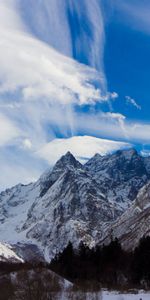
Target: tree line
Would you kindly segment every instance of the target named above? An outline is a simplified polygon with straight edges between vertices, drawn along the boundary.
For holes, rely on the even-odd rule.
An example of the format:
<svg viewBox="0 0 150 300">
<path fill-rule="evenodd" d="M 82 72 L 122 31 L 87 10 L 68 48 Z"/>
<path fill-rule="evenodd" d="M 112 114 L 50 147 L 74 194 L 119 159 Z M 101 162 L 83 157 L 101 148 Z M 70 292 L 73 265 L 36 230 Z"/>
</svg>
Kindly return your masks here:
<svg viewBox="0 0 150 300">
<path fill-rule="evenodd" d="M 101 285 L 103 287 L 113 288 L 130 287 L 137 287 L 150 288 L 150 237 L 143 237 L 139 242 L 138 246 L 134 250 L 129 252 L 124 250 L 121 245 L 117 239 L 111 241 L 109 245 L 96 246 L 96 247 L 91 249 L 85 245 L 81 242 L 78 249 L 74 249 L 70 241 L 67 247 L 60 253 L 51 261 L 50 266 L 51 269 L 62 276 L 75 283 L 78 282 L 94 282 Z"/>
<path fill-rule="evenodd" d="M 60 277 L 54 274 L 56 273 L 67 279 L 73 283 L 66 292 L 65 299 L 86 299 L 86 293 L 92 293 L 92 299 L 100 299 L 100 290 L 103 288 L 108 288 L 122 290 L 126 290 L 132 288 L 139 288 L 150 289 L 150 237 L 143 237 L 136 248 L 132 251 L 128 252 L 123 249 L 117 239 L 113 240 L 107 245 L 97 246 L 91 249 L 82 243 L 79 245 L 78 249 L 74 249 L 70 241 L 63 252 L 58 254 L 51 262 L 50 264 L 36 263 L 12 263 L 0 262 L 0 280 L 1 300 L 43 300 L 60 299 L 60 295 L 63 291 L 64 288 Z M 51 273 L 52 269 L 55 273 Z"/>
</svg>

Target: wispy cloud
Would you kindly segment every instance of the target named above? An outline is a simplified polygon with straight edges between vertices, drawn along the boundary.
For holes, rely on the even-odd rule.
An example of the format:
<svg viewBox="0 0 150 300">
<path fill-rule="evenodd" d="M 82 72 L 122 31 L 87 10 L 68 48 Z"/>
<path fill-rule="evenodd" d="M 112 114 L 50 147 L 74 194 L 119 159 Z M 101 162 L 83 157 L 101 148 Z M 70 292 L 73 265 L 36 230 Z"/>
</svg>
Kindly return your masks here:
<svg viewBox="0 0 150 300">
<path fill-rule="evenodd" d="M 126 130 L 125 123 L 125 119 L 127 118 L 123 115 L 119 113 L 118 113 L 109 112 L 103 115 L 108 118 L 110 119 L 108 120 L 114 120 L 117 124 L 121 128 L 123 133 L 124 133 L 124 137 L 128 138 L 128 134 Z"/>
<path fill-rule="evenodd" d="M 96 101 L 104 101 L 100 89 L 95 89 L 91 82 L 99 82 L 103 81 L 103 78 L 93 70 L 78 64 L 68 58 L 62 56 L 49 47 L 36 40 L 29 36 L 19 33 L 17 34 L 11 31 L 4 33 L 4 31 L 0 32 L 1 37 L 0 60 L 1 67 L 0 74 L 0 82 L 1 80 L 0 90 L 1 96 L 5 93 L 19 93 L 20 98 L 24 100 L 47 98 L 47 101 L 52 103 L 59 102 L 63 104 L 75 103 L 80 104 L 93 103 Z"/>
<path fill-rule="evenodd" d="M 60 54 L 47 44 L 35 37 L 24 22 L 19 13 L 21 2 L 13 0 L 1 0 L 0 5 L 0 66 L 0 93 L 1 97 L 0 102 L 0 107 L 3 114 L 13 125 L 14 121 L 20 132 L 20 140 L 31 140 L 32 144 L 36 144 L 32 140 L 36 140 L 37 135 L 41 144 L 46 141 L 47 129 L 51 123 L 50 116 L 54 115 L 58 122 L 57 125 L 59 128 L 59 123 L 62 117 L 66 118 L 68 123 L 66 130 L 67 133 L 70 125 L 70 131 L 73 131 L 73 126 L 72 107 L 74 104 L 78 105 L 93 104 L 97 102 L 102 102 L 107 101 L 111 94 L 104 93 L 102 92 L 105 79 L 102 72 L 100 73 L 89 67 L 78 63 L 71 59 Z M 53 129 L 49 129 L 49 139 L 54 137 Z M 37 2 L 33 1 L 33 8 L 35 4 L 40 5 L 40 1 Z M 61 110 L 61 117 L 59 121 L 57 116 Z M 50 2 L 43 1 L 45 5 Z M 29 11 L 32 6 L 28 5 Z M 6 140 L 7 138 L 7 132 L 5 131 Z M 60 11 L 58 6 L 56 11 Z"/>
<path fill-rule="evenodd" d="M 142 1 L 140 0 L 132 0 L 134 1 L 126 0 L 121 1 L 119 0 L 115 0 L 114 2 L 113 0 L 114 6 L 117 10 L 118 9 L 120 13 L 124 15 L 123 21 L 127 23 L 135 29 L 145 32 L 145 33 L 150 34 L 150 17 L 149 19 L 150 4 L 149 0 Z"/>
<path fill-rule="evenodd" d="M 20 135 L 20 131 L 19 128 L 16 127 L 14 123 L 9 120 L 4 114 L 0 113 L 0 146 L 3 146 L 11 142 L 12 144 L 16 138 Z"/>
<path fill-rule="evenodd" d="M 82 132 L 82 134 L 88 134 L 93 135 L 104 138 L 109 138 L 115 140 L 125 141 L 133 143 L 149 143 L 150 137 L 150 124 L 138 121 L 133 121 L 129 119 L 128 119 L 123 115 L 116 113 L 104 113 L 102 112 L 86 114 L 82 112 L 76 116 L 75 114 L 74 118 L 77 120 L 75 129 L 77 133 Z M 121 124 L 118 123 L 121 122 Z"/>
<path fill-rule="evenodd" d="M 134 99 L 129 96 L 125 96 L 125 97 L 127 104 L 130 104 L 136 108 L 136 109 L 141 110 L 141 106 L 137 103 L 135 99 Z"/>
<path fill-rule="evenodd" d="M 91 102 L 104 100 L 101 91 L 105 82 L 104 76 L 102 72 L 97 73 L 94 69 L 78 64 L 74 61 L 58 53 L 50 46 L 46 44 L 41 40 L 36 38 L 29 30 L 21 17 L 21 12 L 19 15 L 19 2 L 15 0 L 1 0 L 0 7 L 0 12 L 1 16 L 0 21 L 0 35 L 1 39 L 0 56 L 1 69 L 0 72 L 0 93 L 11 92 L 19 92 L 24 99 L 29 99 L 33 98 L 46 97 L 52 102 L 59 101 L 63 104 L 74 102 L 80 104 L 91 103 Z M 28 5 L 28 12 L 30 15 L 30 9 L 37 5 L 41 5 L 40 1 L 27 1 L 33 5 Z M 43 11 L 44 9 L 44 5 L 48 5 L 49 1 L 44 0 L 42 3 Z M 58 4 L 61 1 L 56 1 L 58 6 L 55 10 L 60 12 L 60 8 Z M 95 82 L 100 89 L 96 88 L 91 84 Z M 54 3 L 53 0 L 50 4 L 50 9 Z M 36 15 L 32 11 L 32 18 Z M 51 21 L 53 20 L 53 16 L 51 14 Z M 62 40 L 61 31 L 59 33 Z M 41 12 L 39 11 L 39 17 Z M 58 36 L 56 36 L 57 41 Z"/>
<path fill-rule="evenodd" d="M 20 0 L 16 2 L 18 5 L 17 7 L 29 31 L 37 38 L 53 47 L 63 54 L 75 58 L 80 61 L 83 56 L 86 63 L 102 72 L 103 70 L 103 54 L 105 38 L 103 19 L 101 7 L 101 1 L 97 0 L 88 1 L 86 0 L 79 1 L 65 0 L 62 1 L 58 0 L 28 0 L 24 1 Z M 83 19 L 84 21 L 84 27 L 83 24 Z"/>
<path fill-rule="evenodd" d="M 150 155 L 150 149 L 148 150 L 144 150 L 144 149 L 140 151 L 140 154 L 145 157 L 149 157 Z"/>
</svg>

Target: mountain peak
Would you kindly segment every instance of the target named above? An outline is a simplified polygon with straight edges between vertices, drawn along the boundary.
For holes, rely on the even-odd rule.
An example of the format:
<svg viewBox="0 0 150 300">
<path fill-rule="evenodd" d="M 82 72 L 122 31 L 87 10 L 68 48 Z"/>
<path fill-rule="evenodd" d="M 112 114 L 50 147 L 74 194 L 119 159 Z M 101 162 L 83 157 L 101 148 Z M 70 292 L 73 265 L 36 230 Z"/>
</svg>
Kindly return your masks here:
<svg viewBox="0 0 150 300">
<path fill-rule="evenodd" d="M 92 163 L 92 166 L 95 162 L 95 164 L 99 163 L 99 160 L 104 156 L 102 156 L 98 153 L 97 153 L 86 162 L 85 167 L 89 167 Z"/>
<path fill-rule="evenodd" d="M 73 157 L 74 158 L 73 154 L 69 151 L 64 155 L 62 156 L 70 158 Z"/>
<path fill-rule="evenodd" d="M 122 155 L 128 158 L 130 158 L 134 155 L 138 155 L 138 153 L 136 149 L 134 148 L 131 148 L 127 149 L 119 150 L 114 154 L 118 156 Z"/>
<path fill-rule="evenodd" d="M 93 158 L 101 158 L 103 156 L 101 154 L 97 153 L 96 153 Z"/>
<path fill-rule="evenodd" d="M 68 151 L 68 152 L 59 159 L 56 163 L 53 168 L 45 172 L 40 178 L 41 191 L 40 196 L 44 196 L 44 195 L 48 190 L 58 179 L 63 173 L 65 171 L 69 169 L 77 169 L 82 168 L 82 166 L 75 158 L 72 154 L 72 153 Z"/>
<path fill-rule="evenodd" d="M 54 168 L 58 168 L 59 166 L 59 168 L 71 166 L 79 168 L 83 167 L 82 166 L 79 161 L 76 160 L 76 159 L 70 151 L 69 151 L 59 159 L 56 163 L 54 167 Z"/>
</svg>

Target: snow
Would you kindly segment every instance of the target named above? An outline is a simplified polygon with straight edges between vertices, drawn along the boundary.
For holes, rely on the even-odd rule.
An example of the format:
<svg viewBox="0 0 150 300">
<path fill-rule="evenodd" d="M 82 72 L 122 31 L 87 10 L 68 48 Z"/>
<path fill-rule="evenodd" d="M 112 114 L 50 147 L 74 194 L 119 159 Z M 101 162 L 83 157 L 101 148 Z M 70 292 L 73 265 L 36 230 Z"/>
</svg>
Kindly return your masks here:
<svg viewBox="0 0 150 300">
<path fill-rule="evenodd" d="M 109 292 L 105 291 L 104 293 L 103 291 L 103 295 L 102 300 L 141 300 L 139 299 L 146 300 L 150 300 L 150 293 L 138 292 L 140 293 L 134 294 L 123 294 L 115 292 Z"/>
<path fill-rule="evenodd" d="M 4 261 L 3 260 L 13 261 L 24 262 L 23 259 L 20 258 L 12 249 L 10 245 L 6 244 L 4 244 L 0 243 L 0 260 Z"/>
<path fill-rule="evenodd" d="M 76 293 L 72 293 L 72 298 L 70 298 L 70 295 L 66 292 L 65 291 L 60 295 L 59 296 L 59 300 L 79 299 L 94 300 L 150 300 L 150 293 L 141 292 L 124 294 L 117 292 L 110 292 L 106 291 L 95 293 L 85 293 L 79 292 L 78 296 Z"/>
<path fill-rule="evenodd" d="M 14 244 L 18 242 L 25 241 L 25 237 L 26 233 L 25 231 L 21 231 L 21 229 L 27 217 L 28 212 L 39 193 L 39 186 L 36 184 L 31 184 L 26 186 L 22 185 L 19 184 L 11 189 L 8 189 L 0 194 L 0 210 L 1 208 L 0 217 L 1 221 L 0 228 L 0 237 L 2 242 L 7 242 L 11 244 Z"/>
</svg>

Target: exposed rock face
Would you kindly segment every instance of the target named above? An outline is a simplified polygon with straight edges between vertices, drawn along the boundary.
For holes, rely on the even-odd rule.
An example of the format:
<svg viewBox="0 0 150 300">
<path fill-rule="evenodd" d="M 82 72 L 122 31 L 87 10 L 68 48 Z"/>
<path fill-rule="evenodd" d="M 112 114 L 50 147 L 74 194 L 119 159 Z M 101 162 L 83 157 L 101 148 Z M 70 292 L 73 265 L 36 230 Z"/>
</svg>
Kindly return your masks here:
<svg viewBox="0 0 150 300">
<path fill-rule="evenodd" d="M 103 231 L 104 235 L 102 240 L 99 242 L 109 243 L 113 235 L 113 238 L 117 237 L 120 241 L 122 245 L 125 249 L 130 250 L 137 246 L 140 239 L 145 235 L 145 236 L 150 235 L 150 183 L 149 183 L 143 187 L 139 192 L 136 199 L 129 209 L 120 217 L 112 224 L 105 227 L 105 231 Z"/>
<path fill-rule="evenodd" d="M 76 247 L 82 240 L 92 247 L 101 240 L 107 237 L 106 230 L 110 231 L 109 225 L 113 223 L 125 210 L 132 202 L 141 187 L 147 183 L 149 179 L 150 169 L 150 163 L 148 158 L 143 158 L 133 149 L 129 150 L 119 151 L 114 154 L 103 157 L 97 154 L 83 166 L 69 152 L 58 161 L 53 169 L 49 170 L 42 175 L 37 182 L 26 186 L 20 184 L 0 194 L 0 232 L 1 240 L 14 244 L 18 243 L 28 245 L 36 245 L 43 253 L 47 260 L 63 249 L 70 240 Z"/>
<path fill-rule="evenodd" d="M 94 179 L 100 184 L 103 189 L 103 191 L 108 198 L 114 202 L 118 202 L 122 207 L 123 211 L 128 207 L 135 198 L 140 188 L 144 186 L 148 181 L 150 177 L 150 158 L 144 158 L 139 155 L 135 149 L 128 150 L 118 151 L 115 154 L 102 157 L 98 153 L 91 159 L 86 163 L 85 168 L 92 174 Z"/>
</svg>

